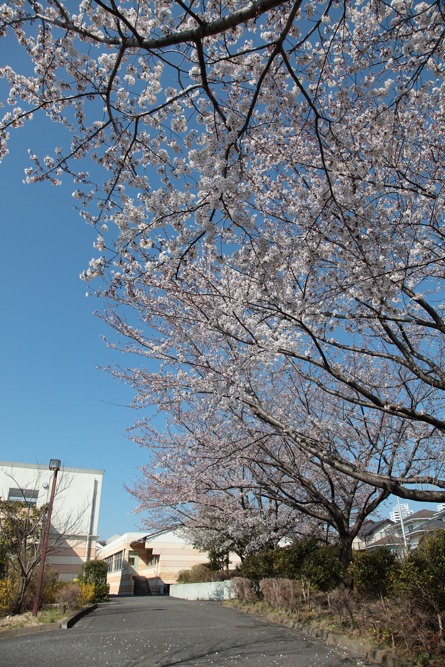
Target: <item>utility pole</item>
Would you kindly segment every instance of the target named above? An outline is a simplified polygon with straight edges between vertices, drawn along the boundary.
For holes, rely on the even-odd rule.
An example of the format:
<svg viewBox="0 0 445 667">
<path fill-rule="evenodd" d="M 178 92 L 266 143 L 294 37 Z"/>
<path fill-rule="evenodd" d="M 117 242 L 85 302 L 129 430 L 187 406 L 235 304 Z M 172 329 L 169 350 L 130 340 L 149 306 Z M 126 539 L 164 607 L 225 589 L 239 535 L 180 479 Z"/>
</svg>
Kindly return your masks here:
<svg viewBox="0 0 445 667">
<path fill-rule="evenodd" d="M 44 532 L 38 577 L 37 580 L 34 601 L 32 612 L 32 616 L 37 616 L 39 610 L 46 558 L 47 553 L 52 511 L 55 493 L 58 472 L 61 466 L 61 461 L 58 459 L 51 459 L 49 463 L 49 469 L 54 471 L 51 492 L 46 519 L 45 523 Z"/>
</svg>

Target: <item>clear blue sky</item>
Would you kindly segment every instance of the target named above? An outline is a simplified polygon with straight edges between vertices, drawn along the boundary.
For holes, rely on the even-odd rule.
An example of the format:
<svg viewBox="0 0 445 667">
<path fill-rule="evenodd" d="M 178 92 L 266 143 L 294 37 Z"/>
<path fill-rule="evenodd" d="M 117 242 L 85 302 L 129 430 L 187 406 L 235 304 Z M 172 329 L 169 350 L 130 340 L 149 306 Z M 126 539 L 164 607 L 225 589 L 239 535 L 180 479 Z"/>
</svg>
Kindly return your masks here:
<svg viewBox="0 0 445 667">
<path fill-rule="evenodd" d="M 43 142 L 51 127 L 34 119 L 29 125 L 13 134 L 8 157 L 0 165 L 0 241 L 1 245 L 0 280 L 1 325 L 0 334 L 0 460 L 46 463 L 50 458 L 60 458 L 65 466 L 105 469 L 99 530 L 102 539 L 114 533 L 141 529 L 142 515 L 131 515 L 135 505 L 133 497 L 124 489 L 124 484 L 131 486 L 138 474 L 137 468 L 147 462 L 147 452 L 129 441 L 124 432 L 138 415 L 127 407 L 132 397 L 129 389 L 98 368 L 125 359 L 108 349 L 99 336 L 106 333 L 106 326 L 92 313 L 99 305 L 95 297 L 85 297 L 87 285 L 78 278 L 93 255 L 94 230 L 87 226 L 73 208 L 72 183 L 56 188 L 47 184 L 25 185 L 23 170 L 27 160 L 27 148 Z"/>
</svg>

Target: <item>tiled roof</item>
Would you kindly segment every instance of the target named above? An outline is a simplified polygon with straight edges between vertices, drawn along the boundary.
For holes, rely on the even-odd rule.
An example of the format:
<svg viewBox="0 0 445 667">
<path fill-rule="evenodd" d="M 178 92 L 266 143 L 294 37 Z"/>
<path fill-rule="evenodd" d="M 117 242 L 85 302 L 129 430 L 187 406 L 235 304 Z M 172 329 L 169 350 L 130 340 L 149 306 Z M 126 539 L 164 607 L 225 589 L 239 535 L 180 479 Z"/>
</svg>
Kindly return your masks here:
<svg viewBox="0 0 445 667">
<path fill-rule="evenodd" d="M 405 523 L 414 519 L 427 519 L 432 517 L 437 513 L 431 510 L 424 509 L 416 512 L 405 518 L 404 521 Z"/>
<path fill-rule="evenodd" d="M 373 533 L 377 532 L 385 526 L 394 525 L 392 521 L 388 519 L 384 519 L 379 521 L 375 521 L 371 520 L 365 521 L 360 530 L 358 535 L 363 538 L 373 534 Z"/>
</svg>

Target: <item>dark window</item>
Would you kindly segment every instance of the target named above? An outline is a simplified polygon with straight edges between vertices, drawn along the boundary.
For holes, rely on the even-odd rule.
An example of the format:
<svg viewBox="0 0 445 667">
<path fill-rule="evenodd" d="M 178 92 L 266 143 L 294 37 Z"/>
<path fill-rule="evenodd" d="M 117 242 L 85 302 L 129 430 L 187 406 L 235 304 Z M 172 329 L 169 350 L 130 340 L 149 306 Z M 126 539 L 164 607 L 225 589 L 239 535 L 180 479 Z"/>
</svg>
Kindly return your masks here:
<svg viewBox="0 0 445 667">
<path fill-rule="evenodd" d="M 35 505 L 37 502 L 38 494 L 38 490 L 25 489 L 15 488 L 9 488 L 8 499 L 10 501 L 15 501 L 24 502 L 31 505 Z"/>
</svg>

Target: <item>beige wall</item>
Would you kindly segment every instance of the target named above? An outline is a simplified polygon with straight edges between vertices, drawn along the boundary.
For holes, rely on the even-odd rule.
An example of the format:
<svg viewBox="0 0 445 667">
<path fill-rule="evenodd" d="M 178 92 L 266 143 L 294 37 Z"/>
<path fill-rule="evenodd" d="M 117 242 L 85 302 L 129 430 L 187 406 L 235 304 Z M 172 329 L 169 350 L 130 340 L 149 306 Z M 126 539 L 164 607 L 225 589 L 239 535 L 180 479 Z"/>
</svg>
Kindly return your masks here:
<svg viewBox="0 0 445 667">
<path fill-rule="evenodd" d="M 121 595 L 133 595 L 138 578 L 147 580 L 153 593 L 162 592 L 164 584 L 171 584 L 176 582 L 179 571 L 190 568 L 197 564 L 207 562 L 208 558 L 207 554 L 199 551 L 190 546 L 183 538 L 171 531 L 165 531 L 149 536 L 144 533 L 127 533 L 112 539 L 99 551 L 98 558 L 105 560 L 111 565 L 111 570 L 108 575 L 108 582 L 110 586 L 110 594 Z M 120 554 L 122 554 L 122 563 L 118 570 L 114 568 L 115 562 L 120 563 Z"/>
<path fill-rule="evenodd" d="M 208 557 L 207 553 L 199 551 L 188 544 L 180 537 L 171 531 L 152 537 L 148 537 L 145 542 L 145 550 L 152 550 L 153 557 L 159 556 L 159 560 L 151 565 L 148 565 L 143 568 L 143 574 L 147 577 L 157 577 L 167 584 L 176 583 L 180 570 L 189 569 L 197 564 L 208 562 Z"/>
<path fill-rule="evenodd" d="M 109 585 L 111 595 L 134 595 L 134 577 L 137 577 L 141 568 L 138 557 L 134 566 L 130 564 L 130 560 L 133 556 L 133 550 L 131 543 L 140 539 L 145 535 L 139 531 L 116 536 L 98 550 L 97 557 L 102 560 L 106 560 L 109 564 L 110 569 L 107 576 L 107 581 Z M 117 556 L 122 565 L 117 569 L 114 568 Z M 122 554 L 122 558 L 120 560 L 120 554 Z"/>
</svg>

